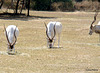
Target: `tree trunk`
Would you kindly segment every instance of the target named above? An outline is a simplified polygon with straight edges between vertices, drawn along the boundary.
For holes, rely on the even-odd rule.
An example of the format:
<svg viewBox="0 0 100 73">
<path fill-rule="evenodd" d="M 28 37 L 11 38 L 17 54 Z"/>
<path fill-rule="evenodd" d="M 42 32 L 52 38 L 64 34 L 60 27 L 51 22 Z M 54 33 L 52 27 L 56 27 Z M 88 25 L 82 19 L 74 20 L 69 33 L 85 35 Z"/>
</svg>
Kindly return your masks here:
<svg viewBox="0 0 100 73">
<path fill-rule="evenodd" d="M 22 12 L 22 11 L 24 4 L 24 0 L 23 0 L 22 7 L 20 11 L 20 15 Z"/>
<path fill-rule="evenodd" d="M 18 5 L 20 0 L 17 0 L 16 9 L 15 15 L 16 13 L 17 15 Z"/>
<path fill-rule="evenodd" d="M 4 0 L 1 0 L 0 8 L 0 10 L 4 2 L 2 1 Z"/>
<path fill-rule="evenodd" d="M 11 0 L 11 9 L 13 6 L 13 0 Z"/>
<path fill-rule="evenodd" d="M 27 16 L 29 16 L 30 4 L 30 0 L 28 0 L 28 11 Z"/>
</svg>

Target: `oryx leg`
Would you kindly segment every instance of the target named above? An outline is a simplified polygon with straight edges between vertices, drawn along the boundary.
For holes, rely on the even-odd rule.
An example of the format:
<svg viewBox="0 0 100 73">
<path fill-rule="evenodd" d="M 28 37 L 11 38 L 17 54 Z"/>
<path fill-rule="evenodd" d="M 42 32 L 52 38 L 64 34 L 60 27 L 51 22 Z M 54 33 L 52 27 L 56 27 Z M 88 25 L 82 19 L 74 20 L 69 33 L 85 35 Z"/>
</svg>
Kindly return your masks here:
<svg viewBox="0 0 100 73">
<path fill-rule="evenodd" d="M 60 41 L 60 34 L 58 34 L 58 47 L 59 49 Z"/>
<path fill-rule="evenodd" d="M 49 44 L 48 42 L 48 38 L 47 40 L 47 48 Z"/>
<path fill-rule="evenodd" d="M 56 37 L 54 37 L 54 38 L 53 47 L 56 40 Z"/>
<path fill-rule="evenodd" d="M 100 42 L 100 33 L 99 35 L 99 44 Z"/>
<path fill-rule="evenodd" d="M 7 48 L 8 53 L 10 50 L 9 45 Z"/>
<path fill-rule="evenodd" d="M 15 52 L 15 46 L 13 46 L 14 54 Z"/>
</svg>

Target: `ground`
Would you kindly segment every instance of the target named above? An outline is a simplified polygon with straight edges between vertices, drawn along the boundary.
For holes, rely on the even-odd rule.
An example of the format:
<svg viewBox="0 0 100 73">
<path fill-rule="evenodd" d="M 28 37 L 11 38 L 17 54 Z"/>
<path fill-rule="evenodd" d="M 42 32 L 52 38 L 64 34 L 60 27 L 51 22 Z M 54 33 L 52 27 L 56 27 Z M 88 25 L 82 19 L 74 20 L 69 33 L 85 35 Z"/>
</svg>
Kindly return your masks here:
<svg viewBox="0 0 100 73">
<path fill-rule="evenodd" d="M 1 19 L 3 18 L 1 16 L 0 21 L 0 64 L 0 73 L 100 73 L 100 50 L 99 35 L 94 33 L 91 36 L 87 33 L 89 33 L 89 28 L 92 21 L 95 13 L 93 12 L 56 12 L 38 11 L 30 11 L 30 13 L 31 17 L 25 18 L 10 18 L 10 17 Z M 48 49 L 46 45 L 46 37 L 44 21 L 45 22 L 47 23 L 51 21 L 57 21 L 61 22 L 63 27 L 61 37 L 60 44 L 60 48 L 57 48 L 57 40 L 56 38 L 56 42 L 54 46 L 56 48 Z M 15 47 L 17 54 L 13 55 L 9 55 L 5 52 L 7 52 L 7 42 L 6 38 L 4 34 L 4 29 L 3 27 L 4 23 L 6 27 L 9 25 L 17 25 L 20 31 L 17 42 Z M 97 24 L 100 18 L 100 15 L 98 15 L 95 24 Z"/>
</svg>

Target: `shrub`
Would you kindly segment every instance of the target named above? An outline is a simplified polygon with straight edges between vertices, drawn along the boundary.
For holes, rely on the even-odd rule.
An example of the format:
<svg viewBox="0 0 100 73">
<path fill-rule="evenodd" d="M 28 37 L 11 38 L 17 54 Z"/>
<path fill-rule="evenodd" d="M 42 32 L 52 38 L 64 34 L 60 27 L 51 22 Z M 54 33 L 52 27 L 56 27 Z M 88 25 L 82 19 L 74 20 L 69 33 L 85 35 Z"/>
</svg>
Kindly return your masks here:
<svg viewBox="0 0 100 73">
<path fill-rule="evenodd" d="M 3 6 L 6 7 L 10 5 L 11 5 L 11 1 L 10 0 L 6 0 L 6 2 L 5 0 Z"/>
<path fill-rule="evenodd" d="M 30 4 L 30 8 L 34 10 L 35 5 L 35 1 L 31 1 Z"/>
<path fill-rule="evenodd" d="M 97 1 L 91 2 L 93 1 L 81 1 L 83 2 L 78 2 L 74 5 L 75 9 L 75 10 L 82 11 L 94 11 L 100 9 L 100 3 Z"/>
<path fill-rule="evenodd" d="M 34 9 L 37 10 L 50 10 L 50 8 L 51 0 L 34 0 L 35 2 L 35 4 Z"/>
<path fill-rule="evenodd" d="M 51 10 L 56 11 L 74 11 L 74 7 L 72 1 L 68 1 L 70 2 L 55 2 L 51 4 Z"/>
</svg>

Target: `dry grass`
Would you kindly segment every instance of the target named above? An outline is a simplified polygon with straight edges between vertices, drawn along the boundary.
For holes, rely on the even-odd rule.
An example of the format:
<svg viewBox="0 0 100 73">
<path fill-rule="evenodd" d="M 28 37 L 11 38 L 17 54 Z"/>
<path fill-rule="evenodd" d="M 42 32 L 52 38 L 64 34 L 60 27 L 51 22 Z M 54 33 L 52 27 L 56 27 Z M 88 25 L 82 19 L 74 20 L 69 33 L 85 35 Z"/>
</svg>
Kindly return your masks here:
<svg viewBox="0 0 100 73">
<path fill-rule="evenodd" d="M 0 19 L 0 52 L 4 52 L 5 53 L 0 53 L 0 73 L 100 73 L 100 45 L 98 41 L 98 35 L 94 33 L 92 36 L 90 36 L 88 35 L 89 29 L 90 24 L 93 19 L 94 13 L 90 12 L 86 13 L 87 12 L 46 12 L 38 11 L 40 12 L 35 11 L 31 11 L 30 14 L 35 17 L 31 17 L 23 19 L 9 19 L 11 18 L 5 19 Z M 63 24 L 63 28 L 61 38 L 61 44 L 60 44 L 62 48 L 58 48 L 48 49 L 46 46 L 46 39 L 44 22 L 48 23 L 50 21 L 59 21 Z M 19 35 L 17 43 L 15 47 L 15 48 L 18 53 L 19 54 L 13 55 L 7 55 L 6 53 L 7 49 L 6 40 L 3 30 L 3 24 L 6 24 L 6 28 L 9 25 L 17 25 L 18 23 L 18 27 L 20 31 L 20 35 Z M 98 15 L 97 20 L 98 21 L 99 21 L 100 15 Z M 57 46 L 57 42 L 56 41 L 55 46 Z M 95 25 L 97 23 L 96 21 Z"/>
</svg>

